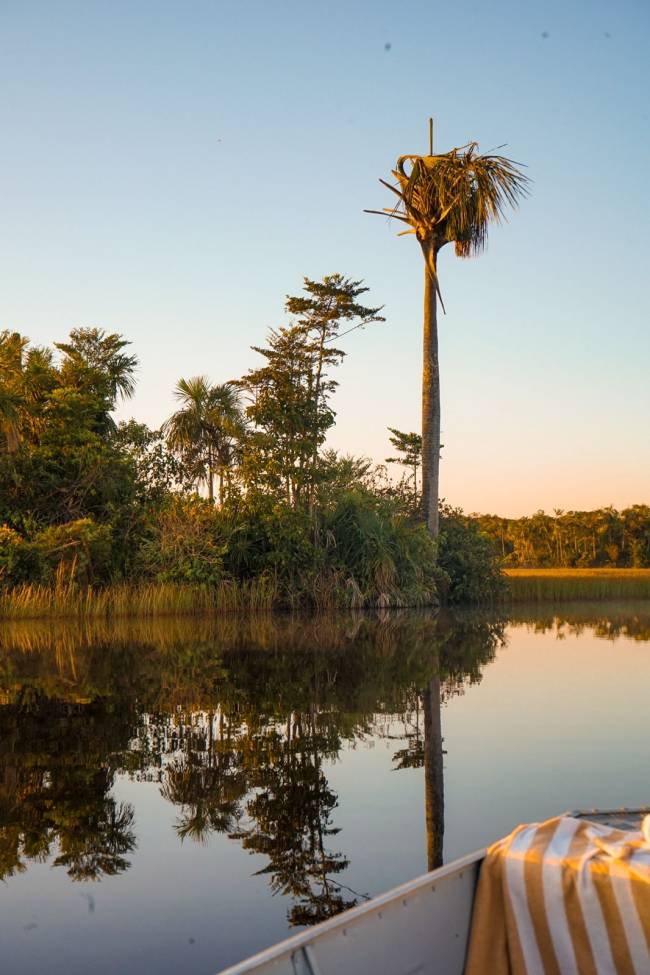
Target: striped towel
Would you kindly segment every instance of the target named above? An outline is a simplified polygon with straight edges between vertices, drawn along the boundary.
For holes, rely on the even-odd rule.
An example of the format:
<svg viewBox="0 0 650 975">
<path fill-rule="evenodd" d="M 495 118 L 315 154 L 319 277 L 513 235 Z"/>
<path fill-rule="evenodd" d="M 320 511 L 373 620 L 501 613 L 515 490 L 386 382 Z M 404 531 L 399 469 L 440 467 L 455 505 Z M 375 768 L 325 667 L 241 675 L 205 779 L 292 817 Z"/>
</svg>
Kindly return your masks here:
<svg viewBox="0 0 650 975">
<path fill-rule="evenodd" d="M 571 817 L 557 817 L 544 823 L 520 826 L 508 837 L 490 847 L 482 867 L 475 900 L 471 937 L 465 975 L 650 975 L 650 815 L 639 832 L 617 830 Z"/>
</svg>

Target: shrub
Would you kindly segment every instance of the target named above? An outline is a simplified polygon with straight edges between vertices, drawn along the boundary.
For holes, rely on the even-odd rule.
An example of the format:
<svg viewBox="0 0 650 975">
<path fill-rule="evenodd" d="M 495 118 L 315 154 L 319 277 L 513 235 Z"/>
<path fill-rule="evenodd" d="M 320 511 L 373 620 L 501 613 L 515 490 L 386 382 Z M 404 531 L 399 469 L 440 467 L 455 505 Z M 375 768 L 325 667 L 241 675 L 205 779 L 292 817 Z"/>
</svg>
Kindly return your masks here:
<svg viewBox="0 0 650 975">
<path fill-rule="evenodd" d="M 37 533 L 29 544 L 37 565 L 37 581 L 47 584 L 62 580 L 87 585 L 106 582 L 110 578 L 112 567 L 112 533 L 109 526 L 98 524 L 88 517 L 67 523 L 48 527 Z"/>
<path fill-rule="evenodd" d="M 35 554 L 28 543 L 18 532 L 6 525 L 1 525 L 0 530 L 0 585 L 18 585 L 28 581 L 34 577 L 36 570 L 36 561 Z"/>
<path fill-rule="evenodd" d="M 414 523 L 398 512 L 395 503 L 388 499 L 378 497 L 360 488 L 343 494 L 323 520 L 322 536 L 328 563 L 337 569 L 356 585 L 367 600 L 385 605 L 402 605 L 435 602 L 440 575 L 436 567 L 435 546 L 423 525 Z"/>
<path fill-rule="evenodd" d="M 441 509 L 440 532 L 438 544 L 438 564 L 447 576 L 446 597 L 449 603 L 488 603 L 504 596 L 506 586 L 491 540 L 479 532 L 475 523 L 464 517 L 462 511 L 444 505 Z"/>
<path fill-rule="evenodd" d="M 163 582 L 175 582 L 199 584 L 217 584 L 224 576 L 223 558 L 226 551 L 221 528 L 222 516 L 212 504 L 197 496 L 172 496 L 166 503 L 156 510 L 154 518 L 150 520 L 146 539 L 141 545 L 134 566 L 136 576 Z"/>
<path fill-rule="evenodd" d="M 223 529 L 227 539 L 227 552 L 225 556 L 225 566 L 232 576 L 239 579 L 248 579 L 263 574 L 273 574 L 285 588 L 300 588 L 318 565 L 318 554 L 315 543 L 314 522 L 307 510 L 287 507 L 274 502 L 270 499 L 257 496 L 254 500 L 224 512 Z"/>
</svg>

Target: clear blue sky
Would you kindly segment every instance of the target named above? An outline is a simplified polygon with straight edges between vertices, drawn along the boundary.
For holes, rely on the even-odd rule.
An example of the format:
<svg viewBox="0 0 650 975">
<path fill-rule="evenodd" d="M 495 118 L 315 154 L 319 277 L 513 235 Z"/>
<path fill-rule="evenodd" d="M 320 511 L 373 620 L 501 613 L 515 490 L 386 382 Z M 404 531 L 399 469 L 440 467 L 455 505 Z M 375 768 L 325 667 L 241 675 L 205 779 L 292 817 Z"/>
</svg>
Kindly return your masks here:
<svg viewBox="0 0 650 975">
<path fill-rule="evenodd" d="M 544 507 L 582 508 L 650 501 L 650 336 L 646 290 L 650 269 L 650 122 L 650 5 L 644 0 L 539 3 L 301 2 L 94 0 L 0 0 L 0 215 L 0 327 L 19 330 L 40 344 L 62 339 L 73 326 L 96 324 L 126 334 L 141 360 L 138 393 L 123 412 L 157 426 L 173 408 L 171 390 L 178 377 L 207 372 L 216 382 L 238 376 L 257 360 L 249 345 L 263 342 L 266 328 L 282 323 L 284 295 L 298 292 L 303 278 L 339 271 L 366 280 L 373 301 L 385 304 L 387 323 L 345 339 L 348 358 L 341 372 L 333 446 L 382 459 L 389 453 L 386 426 L 419 427 L 422 266 L 417 244 L 362 208 L 384 206 L 388 195 L 376 179 L 388 174 L 398 153 L 426 150 L 426 118 L 435 115 L 439 150 L 476 139 L 484 151 L 506 142 L 508 154 L 527 165 L 534 192 L 506 226 L 494 229 L 486 255 L 462 262 L 446 247 L 439 268 L 448 315 L 442 319 L 443 443 L 442 494 L 466 509 L 518 514 Z"/>
</svg>

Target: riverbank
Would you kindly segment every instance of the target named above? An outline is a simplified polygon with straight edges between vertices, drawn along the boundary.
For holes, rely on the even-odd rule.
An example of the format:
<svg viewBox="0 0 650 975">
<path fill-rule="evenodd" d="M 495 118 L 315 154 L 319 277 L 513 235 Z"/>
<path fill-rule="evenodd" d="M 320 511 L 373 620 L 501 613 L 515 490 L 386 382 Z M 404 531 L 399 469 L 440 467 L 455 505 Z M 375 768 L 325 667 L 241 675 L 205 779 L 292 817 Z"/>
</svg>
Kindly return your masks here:
<svg viewBox="0 0 650 975">
<path fill-rule="evenodd" d="M 391 586 L 380 592 L 375 587 L 363 592 L 353 578 L 343 580 L 332 575 L 321 574 L 308 590 L 290 591 L 268 575 L 245 581 L 226 580 L 212 585 L 204 584 L 198 585 L 155 582 L 138 585 L 125 583 L 98 588 L 68 584 L 54 586 L 27 584 L 0 590 L 0 621 L 9 620 L 176 616 L 268 613 L 273 611 L 303 610 L 321 613 L 328 611 L 356 609 L 439 607 L 440 603 L 435 588 L 411 587 L 407 590 Z"/>
<path fill-rule="evenodd" d="M 582 569 L 568 568 L 528 569 L 519 568 L 504 570 L 508 583 L 509 595 L 512 602 L 548 602 L 584 600 L 627 599 L 650 599 L 650 569 L 616 569 L 604 568 Z"/>
<path fill-rule="evenodd" d="M 155 582 L 138 585 L 124 583 L 100 588 L 67 584 L 51 586 L 28 584 L 0 590 L 0 620 L 144 617 L 267 613 L 272 611 L 303 610 L 317 613 L 351 609 L 395 609 L 437 607 L 441 604 L 436 592 L 424 587 L 405 590 L 392 587 L 380 593 L 375 587 L 364 593 L 354 581 L 323 577 L 309 592 L 289 592 L 271 577 L 266 576 L 243 582 L 225 580 L 212 586 Z M 504 569 L 507 588 L 504 597 L 487 601 L 496 604 L 511 603 L 593 601 L 629 599 L 650 600 L 650 569 L 535 569 Z"/>
</svg>

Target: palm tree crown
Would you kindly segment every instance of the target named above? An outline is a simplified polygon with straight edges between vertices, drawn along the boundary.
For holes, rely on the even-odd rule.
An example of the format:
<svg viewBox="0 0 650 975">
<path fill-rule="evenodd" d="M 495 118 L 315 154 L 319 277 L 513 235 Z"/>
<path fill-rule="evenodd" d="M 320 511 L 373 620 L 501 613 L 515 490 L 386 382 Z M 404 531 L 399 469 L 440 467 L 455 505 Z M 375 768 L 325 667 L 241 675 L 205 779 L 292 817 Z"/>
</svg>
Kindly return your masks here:
<svg viewBox="0 0 650 975">
<path fill-rule="evenodd" d="M 186 379 L 180 379 L 174 391 L 175 398 L 183 405 L 165 422 L 164 427 L 170 448 L 182 456 L 194 472 L 196 479 L 207 484 L 210 500 L 214 495 L 214 474 L 218 473 L 220 484 L 220 500 L 223 501 L 223 479 L 233 464 L 236 445 L 244 433 L 244 422 L 239 390 L 231 383 L 212 385 L 204 375 Z"/>
<path fill-rule="evenodd" d="M 393 171 L 398 185 L 393 185 L 384 180 L 379 181 L 398 197 L 398 203 L 392 208 L 371 212 L 385 214 L 410 226 L 401 234 L 415 234 L 422 248 L 425 260 L 440 296 L 435 261 L 436 254 L 446 243 L 454 242 L 457 256 L 465 258 L 476 255 L 486 248 L 489 223 L 502 221 L 507 205 L 516 207 L 520 199 L 528 193 L 529 178 L 518 169 L 518 164 L 504 156 L 478 153 L 478 143 L 473 142 L 442 154 L 419 155 L 409 154 L 400 156 Z"/>
</svg>

